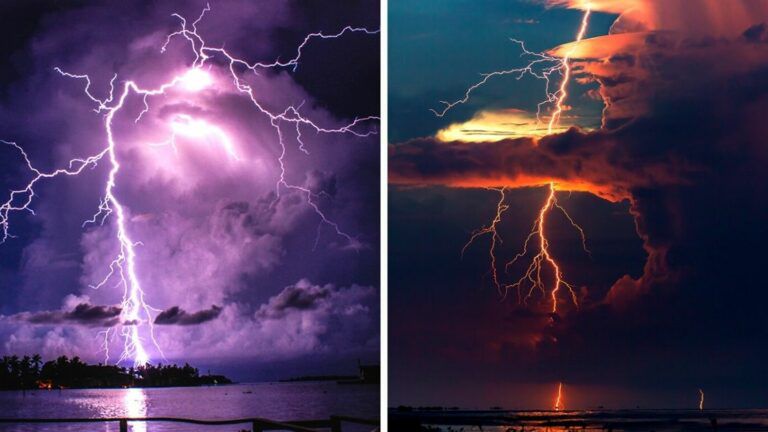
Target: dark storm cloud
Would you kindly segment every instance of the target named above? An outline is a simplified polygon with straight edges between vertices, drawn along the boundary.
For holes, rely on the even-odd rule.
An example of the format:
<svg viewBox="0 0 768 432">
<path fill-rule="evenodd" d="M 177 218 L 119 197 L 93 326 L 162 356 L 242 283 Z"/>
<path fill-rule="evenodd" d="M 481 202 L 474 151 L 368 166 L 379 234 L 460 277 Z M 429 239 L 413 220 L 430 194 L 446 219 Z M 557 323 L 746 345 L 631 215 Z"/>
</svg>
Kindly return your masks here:
<svg viewBox="0 0 768 432">
<path fill-rule="evenodd" d="M 613 200 L 628 198 L 630 189 L 679 183 L 684 181 L 686 173 L 694 171 L 694 166 L 687 167 L 681 163 L 681 169 L 672 173 L 667 162 L 647 153 L 647 144 L 639 139 L 628 143 L 635 131 L 603 132 L 585 132 L 573 127 L 568 132 L 538 140 L 527 138 L 479 143 L 443 142 L 433 138 L 422 138 L 390 146 L 391 181 L 396 184 L 441 185 L 464 187 L 517 185 L 522 186 L 542 184 L 542 179 L 553 179 L 567 183 L 582 184 L 584 189 L 595 192 Z"/>
<path fill-rule="evenodd" d="M 257 311 L 256 316 L 262 319 L 272 319 L 281 317 L 292 310 L 297 311 L 314 310 L 324 300 L 329 298 L 333 293 L 334 287 L 328 285 L 324 286 L 313 285 L 305 281 L 300 281 L 299 283 L 286 287 L 277 295 L 271 298 L 268 303 L 264 305 Z"/>
<path fill-rule="evenodd" d="M 119 323 L 119 317 L 122 311 L 121 307 L 115 306 L 93 305 L 86 303 L 81 303 L 69 311 L 63 311 L 59 310 L 53 311 L 25 312 L 14 315 L 12 318 L 33 324 L 46 325 L 80 325 L 98 327 L 110 327 Z"/>
<path fill-rule="evenodd" d="M 307 188 L 316 194 L 323 194 L 332 197 L 337 193 L 337 181 L 336 176 L 332 173 L 316 170 L 312 170 L 307 173 L 305 187 Z"/>
<path fill-rule="evenodd" d="M 540 140 L 511 140 L 494 143 L 443 143 L 428 137 L 390 146 L 392 179 L 402 185 L 493 186 L 534 184 L 549 179 L 589 189 L 609 198 L 629 198 L 631 210 L 648 256 L 642 275 L 620 277 L 603 297 L 550 323 L 508 317 L 515 305 L 466 300 L 478 294 L 451 295 L 456 275 L 454 271 L 441 279 L 447 300 L 424 294 L 415 301 L 435 301 L 439 306 L 429 319 L 432 325 L 418 322 L 421 314 L 415 306 L 394 325 L 391 351 L 405 353 L 394 361 L 392 376 L 403 375 L 395 391 L 404 401 L 416 393 L 425 399 L 449 391 L 443 383 L 455 379 L 467 385 L 469 395 L 456 395 L 452 400 L 504 401 L 483 394 L 504 396 L 501 382 L 547 384 L 563 380 L 580 389 L 607 389 L 587 395 L 578 404 L 606 404 L 618 388 L 632 390 L 612 402 L 620 406 L 687 406 L 681 395 L 700 387 L 711 389 L 713 404 L 727 406 L 760 406 L 767 402 L 762 389 L 768 384 L 761 361 L 768 353 L 763 340 L 768 331 L 764 310 L 768 295 L 762 284 L 764 262 L 768 257 L 768 174 L 767 123 L 763 120 L 768 104 L 768 47 L 760 25 L 743 28 L 735 38 L 692 38 L 663 33 L 647 39 L 639 49 L 579 65 L 599 78 L 602 96 L 609 96 L 608 128 L 596 131 L 573 130 Z M 405 225 L 417 220 L 420 208 L 400 208 Z M 399 342 L 413 333 L 409 328 L 420 328 L 424 334 L 410 343 Z M 420 280 L 411 274 L 396 292 L 419 289 L 407 279 Z M 442 356 L 428 356 L 430 349 L 440 351 Z M 490 317 L 476 314 L 483 309 Z"/>
<path fill-rule="evenodd" d="M 176 325 L 185 326 L 196 325 L 211 321 L 219 317 L 222 310 L 220 306 L 213 305 L 210 309 L 202 310 L 196 312 L 190 313 L 177 306 L 174 306 L 163 311 L 156 316 L 154 323 L 158 325 Z"/>
<path fill-rule="evenodd" d="M 169 359 L 193 360 L 215 356 L 268 361 L 292 359 L 312 367 L 312 353 L 326 349 L 327 340 L 299 330 L 281 339 L 289 329 L 275 321 L 261 331 L 253 311 L 302 277 L 336 286 L 364 286 L 373 298 L 378 278 L 378 220 L 369 216 L 378 213 L 378 137 L 316 133 L 280 124 L 286 148 L 280 146 L 274 125 L 232 86 L 225 63 L 218 58 L 207 63 L 215 82 L 206 91 L 192 92 L 179 88 L 164 97 L 149 98 L 150 111 L 135 123 L 142 102 L 132 94 L 113 124 L 121 166 L 118 182 L 130 232 L 137 240 L 137 277 L 145 286 L 146 302 L 163 311 L 158 325 L 157 339 Z M 0 2 L 0 55 L 0 139 L 14 140 L 26 149 L 35 166 L 47 171 L 65 165 L 70 158 L 94 153 L 105 144 L 104 120 L 84 93 L 85 81 L 61 77 L 53 68 L 90 75 L 93 95 L 106 98 L 114 74 L 116 93 L 128 79 L 150 88 L 190 68 L 195 55 L 182 36 L 173 39 L 164 53 L 160 50 L 168 34 L 179 29 L 178 13 L 193 21 L 208 3 L 204 0 L 62 2 L 38 0 L 31 2 Z M 98 208 L 108 165 L 102 163 L 82 177 L 41 181 L 36 192 L 35 215 L 14 214 L 11 222 L 14 240 L 0 247 L 0 312 L 6 316 L 34 310 L 57 310 L 65 296 L 87 292 L 93 304 L 119 303 L 123 290 L 111 281 L 95 292 L 87 287 L 104 279 L 117 252 L 113 217 L 102 224 L 82 226 Z M 303 47 L 300 67 L 242 73 L 265 108 L 279 113 L 290 106 L 300 106 L 301 113 L 326 128 L 335 128 L 358 116 L 378 116 L 379 36 L 356 33 L 334 40 L 315 40 Z M 291 58 L 309 32 L 335 33 L 347 26 L 379 29 L 377 0 L 343 2 L 216 0 L 197 27 L 210 46 L 221 47 L 250 62 Z M 5 321 L 0 333 L 2 352 L 39 351 L 54 356 L 72 349 L 85 358 L 101 358 L 101 342 L 90 329 L 69 328 L 43 332 Z M 237 164 L 223 156 L 213 140 L 182 139 L 174 156 L 161 145 L 169 139 L 177 115 L 187 115 L 220 127 L 237 148 Z M 0 185 L 3 192 L 21 185 L 30 175 L 16 149 L 0 146 Z M 334 351 L 376 357 L 377 326 L 361 326 L 353 339 L 333 339 Z M 356 241 L 355 251 L 309 206 L 305 193 L 279 186 L 280 166 L 284 164 L 287 182 L 313 191 L 315 205 Z M 317 331 L 334 324 L 340 313 L 317 314 Z M 353 318 L 364 321 L 377 313 L 375 309 L 357 308 Z M 320 309 L 335 311 L 334 305 L 324 303 Z M 306 147 L 300 150 L 299 132 Z M 224 340 L 222 334 L 238 334 Z"/>
<path fill-rule="evenodd" d="M 743 36 L 745 40 L 756 43 L 761 42 L 766 42 L 766 38 L 768 35 L 768 26 L 765 22 L 760 24 L 757 24 L 744 31 Z"/>
<path fill-rule="evenodd" d="M 761 126 L 752 120 L 753 104 L 761 104 L 768 87 L 765 62 L 768 58 L 768 44 L 739 39 L 732 41 L 701 39 L 675 40 L 671 35 L 663 35 L 664 43 L 650 37 L 635 55 L 646 60 L 637 64 L 623 60 L 597 64 L 591 72 L 603 72 L 601 92 L 611 87 L 610 78 L 627 85 L 612 90 L 607 117 L 615 110 L 633 114 L 631 119 L 623 119 L 620 127 L 587 132 L 573 128 L 564 133 L 539 139 L 527 138 L 488 143 L 441 142 L 433 138 L 424 138 L 390 146 L 391 176 L 394 183 L 409 185 L 442 185 L 462 187 L 532 186 L 554 180 L 573 190 L 585 190 L 612 200 L 630 199 L 637 222 L 638 233 L 645 241 L 649 256 L 645 279 L 636 282 L 645 285 L 666 272 L 668 252 L 678 233 L 688 223 L 678 207 L 682 191 L 707 185 L 713 177 L 740 176 L 745 174 L 745 167 L 764 157 L 757 142 Z M 695 72 L 704 59 L 722 54 L 726 64 L 718 64 L 700 73 Z M 617 290 L 629 291 L 627 278 L 617 282 Z M 746 51 L 752 52 L 744 62 L 736 63 L 737 53 L 745 56 Z M 643 68 L 642 73 L 627 74 L 627 69 Z M 647 58 L 654 58 L 654 67 L 649 69 Z M 719 84 L 724 78 L 732 85 L 726 86 Z M 688 77 L 683 81 L 675 81 L 682 76 Z"/>
</svg>

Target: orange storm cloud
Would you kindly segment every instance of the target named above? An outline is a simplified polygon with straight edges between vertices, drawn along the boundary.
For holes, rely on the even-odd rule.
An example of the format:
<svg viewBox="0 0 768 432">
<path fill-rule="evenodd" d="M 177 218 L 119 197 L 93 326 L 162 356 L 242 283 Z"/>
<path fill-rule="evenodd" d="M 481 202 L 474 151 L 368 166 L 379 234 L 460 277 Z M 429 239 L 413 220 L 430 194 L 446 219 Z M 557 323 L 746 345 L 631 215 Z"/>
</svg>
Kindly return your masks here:
<svg viewBox="0 0 768 432">
<path fill-rule="evenodd" d="M 768 14 L 768 0 L 544 0 L 548 5 L 615 14 L 619 15 L 611 30 L 611 34 L 627 33 L 643 31 L 672 31 L 694 36 L 731 37 L 737 36 L 746 28 L 764 21 Z"/>
</svg>

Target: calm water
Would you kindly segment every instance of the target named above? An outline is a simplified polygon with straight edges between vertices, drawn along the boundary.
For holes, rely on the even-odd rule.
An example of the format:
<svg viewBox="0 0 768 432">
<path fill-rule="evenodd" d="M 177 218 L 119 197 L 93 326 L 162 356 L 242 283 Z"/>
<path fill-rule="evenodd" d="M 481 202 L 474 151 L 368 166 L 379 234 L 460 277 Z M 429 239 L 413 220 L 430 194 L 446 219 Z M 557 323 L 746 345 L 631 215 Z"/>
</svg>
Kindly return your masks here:
<svg viewBox="0 0 768 432">
<path fill-rule="evenodd" d="M 179 417 L 199 419 L 227 419 L 257 417 L 280 420 L 325 419 L 332 415 L 345 415 L 377 419 L 379 412 L 379 387 L 363 385 L 339 385 L 333 382 L 321 383 L 264 383 L 209 387 L 138 389 L 106 389 L 12 392 L 0 392 L 0 417 L 53 418 L 120 417 Z M 65 425 L 59 424 L 47 426 L 14 424 L 0 425 L 0 431 L 94 431 L 118 431 L 118 423 L 104 424 L 93 423 L 82 425 Z M 153 422 L 148 424 L 130 423 L 131 430 L 138 432 L 148 431 L 187 431 L 191 430 L 212 431 L 237 431 L 251 428 L 246 425 L 224 426 L 201 426 Z M 360 430 L 353 427 L 344 430 Z"/>
<path fill-rule="evenodd" d="M 407 411 L 390 410 L 389 425 L 403 428 L 407 425 L 420 424 L 435 432 L 475 431 L 480 430 L 488 432 L 518 432 L 524 430 L 528 432 L 568 432 L 572 431 L 650 432 L 737 431 L 768 431 L 768 410 L 760 409 L 743 410 L 602 410 L 553 412 L 547 411 Z"/>
</svg>

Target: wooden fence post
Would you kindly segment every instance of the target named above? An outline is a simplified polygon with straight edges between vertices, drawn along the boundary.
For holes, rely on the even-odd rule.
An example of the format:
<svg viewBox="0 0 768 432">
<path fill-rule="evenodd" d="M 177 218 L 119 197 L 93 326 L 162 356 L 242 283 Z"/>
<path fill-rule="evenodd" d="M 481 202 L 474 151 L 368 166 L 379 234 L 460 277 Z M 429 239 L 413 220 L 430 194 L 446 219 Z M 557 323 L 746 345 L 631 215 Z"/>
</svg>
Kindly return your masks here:
<svg viewBox="0 0 768 432">
<path fill-rule="evenodd" d="M 119 428 L 120 432 L 128 432 L 128 423 L 126 419 L 124 418 L 123 418 L 119 420 Z"/>
<path fill-rule="evenodd" d="M 332 416 L 331 416 L 331 432 L 342 432 L 341 421 L 338 417 Z"/>
<path fill-rule="evenodd" d="M 252 432 L 263 432 L 263 430 L 259 422 L 255 420 L 252 423 Z"/>
</svg>

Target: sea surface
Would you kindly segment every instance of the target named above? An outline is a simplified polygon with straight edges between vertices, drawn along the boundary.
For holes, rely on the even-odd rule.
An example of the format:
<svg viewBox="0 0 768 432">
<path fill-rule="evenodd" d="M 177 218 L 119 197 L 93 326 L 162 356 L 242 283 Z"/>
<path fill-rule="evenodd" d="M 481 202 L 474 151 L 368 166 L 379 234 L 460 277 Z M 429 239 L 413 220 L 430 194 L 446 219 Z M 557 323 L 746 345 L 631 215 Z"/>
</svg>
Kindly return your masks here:
<svg viewBox="0 0 768 432">
<path fill-rule="evenodd" d="M 302 382 L 297 383 L 259 383 L 204 387 L 132 389 L 88 389 L 13 391 L 0 391 L 0 418 L 74 418 L 123 417 L 179 417 L 197 419 L 227 419 L 259 417 L 279 421 L 328 419 L 332 414 L 366 418 L 379 418 L 379 387 L 368 385 L 339 385 L 334 382 Z M 37 425 L 23 424 L 0 424 L 0 431 L 119 431 L 118 422 L 106 423 Z M 231 431 L 250 430 L 250 425 L 204 426 L 184 424 L 131 422 L 128 429 L 136 432 L 153 431 Z M 344 424 L 344 431 L 370 430 L 370 427 L 360 428 Z"/>
<path fill-rule="evenodd" d="M 427 430 L 437 432 L 476 431 L 481 430 L 487 432 L 567 432 L 576 431 L 647 432 L 740 431 L 768 431 L 768 410 L 762 409 L 646 410 L 529 411 L 507 411 L 503 410 L 483 411 L 472 411 L 441 409 L 391 409 L 389 413 L 389 424 L 391 430 Z"/>
</svg>

